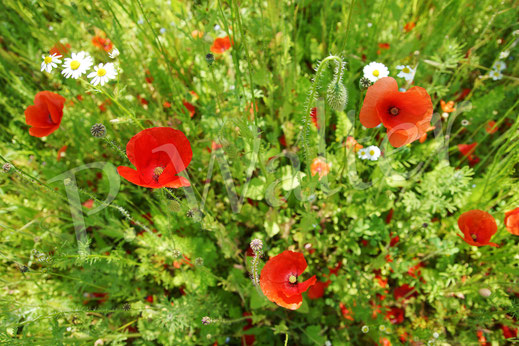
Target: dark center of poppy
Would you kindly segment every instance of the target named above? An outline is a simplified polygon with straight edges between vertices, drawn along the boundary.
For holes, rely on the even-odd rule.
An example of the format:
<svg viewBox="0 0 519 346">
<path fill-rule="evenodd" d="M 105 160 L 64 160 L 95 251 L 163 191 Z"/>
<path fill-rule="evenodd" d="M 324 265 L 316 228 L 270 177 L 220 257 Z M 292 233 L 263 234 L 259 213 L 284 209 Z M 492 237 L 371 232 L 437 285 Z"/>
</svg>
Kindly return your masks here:
<svg viewBox="0 0 519 346">
<path fill-rule="evenodd" d="M 472 234 L 471 236 L 474 241 L 475 241 L 476 243 L 478 238 L 476 234 Z"/>
<path fill-rule="evenodd" d="M 395 116 L 399 114 L 399 108 L 398 108 L 394 106 L 393 106 L 391 107 L 390 107 L 388 111 L 391 115 Z"/>
<path fill-rule="evenodd" d="M 293 275 L 290 275 L 289 280 L 289 281 L 291 284 L 295 284 L 297 281 L 297 277 Z"/>
<path fill-rule="evenodd" d="M 165 168 L 158 166 L 160 167 L 156 167 L 153 172 L 153 179 L 158 182 L 159 176 L 163 173 L 164 169 Z"/>
</svg>

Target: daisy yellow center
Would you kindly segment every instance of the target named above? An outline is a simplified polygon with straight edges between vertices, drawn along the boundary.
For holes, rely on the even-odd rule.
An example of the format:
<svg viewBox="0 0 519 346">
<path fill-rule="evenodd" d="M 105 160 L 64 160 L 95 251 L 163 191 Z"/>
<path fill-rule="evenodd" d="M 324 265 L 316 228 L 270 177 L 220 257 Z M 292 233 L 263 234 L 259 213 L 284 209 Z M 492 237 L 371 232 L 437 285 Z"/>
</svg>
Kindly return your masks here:
<svg viewBox="0 0 519 346">
<path fill-rule="evenodd" d="M 292 275 L 289 277 L 289 282 L 293 284 L 296 283 L 297 279 L 296 276 Z"/>
<path fill-rule="evenodd" d="M 48 56 L 44 58 L 44 63 L 47 64 L 51 63 L 52 61 L 52 57 L 50 56 Z"/>
<path fill-rule="evenodd" d="M 72 60 L 70 64 L 70 68 L 73 70 L 77 70 L 79 68 L 80 64 L 80 62 L 76 60 Z"/>
<path fill-rule="evenodd" d="M 159 176 L 163 173 L 164 169 L 163 167 L 156 167 L 154 170 L 154 175 L 158 177 Z M 98 74 L 99 76 L 99 73 Z"/>
<path fill-rule="evenodd" d="M 410 73 L 410 69 L 408 67 L 404 67 L 402 70 L 402 72 L 406 73 Z"/>
<path fill-rule="evenodd" d="M 107 69 L 102 68 L 98 69 L 97 74 L 97 75 L 101 77 L 105 75 L 106 75 L 107 71 L 105 70 Z"/>
<path fill-rule="evenodd" d="M 374 150 L 372 150 L 368 153 L 372 156 L 375 155 L 375 154 Z"/>
<path fill-rule="evenodd" d="M 379 70 L 374 70 L 373 73 L 374 76 L 377 77 L 378 77 L 380 73 Z"/>
</svg>

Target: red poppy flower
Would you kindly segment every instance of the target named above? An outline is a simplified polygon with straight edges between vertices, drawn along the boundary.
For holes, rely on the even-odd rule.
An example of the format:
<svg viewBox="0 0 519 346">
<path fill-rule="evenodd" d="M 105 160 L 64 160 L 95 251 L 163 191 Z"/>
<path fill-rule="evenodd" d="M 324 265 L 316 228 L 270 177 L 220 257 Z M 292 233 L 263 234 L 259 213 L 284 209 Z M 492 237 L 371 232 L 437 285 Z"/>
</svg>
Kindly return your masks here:
<svg viewBox="0 0 519 346">
<path fill-rule="evenodd" d="M 470 245 L 481 247 L 479 246 L 489 245 L 495 247 L 499 246 L 495 243 L 489 242 L 491 238 L 497 231 L 497 225 L 492 215 L 484 211 L 475 209 L 477 210 L 471 210 L 464 213 L 458 218 L 458 225 L 464 236 L 458 235 Z"/>
<path fill-rule="evenodd" d="M 516 338 L 518 333 L 518 328 L 513 328 L 503 325 L 501 325 L 502 332 L 505 339 L 512 338 Z"/>
<path fill-rule="evenodd" d="M 485 128 L 485 131 L 489 134 L 494 134 L 499 129 L 496 125 L 496 122 L 492 120 L 488 122 Z"/>
<path fill-rule="evenodd" d="M 415 22 L 409 22 L 405 24 L 404 29 L 405 32 L 409 32 L 416 26 Z"/>
<path fill-rule="evenodd" d="M 211 53 L 219 54 L 223 53 L 231 48 L 232 44 L 233 44 L 228 36 L 227 36 L 223 38 L 216 38 L 210 48 Z"/>
<path fill-rule="evenodd" d="M 62 120 L 64 103 L 65 103 L 65 98 L 58 94 L 47 91 L 42 91 L 37 93 L 34 99 L 34 105 L 31 105 L 26 108 L 25 113 L 26 122 L 29 126 L 33 126 L 29 130 L 29 135 L 37 137 L 42 137 L 47 136 L 58 129 Z"/>
<path fill-rule="evenodd" d="M 66 156 L 64 155 L 67 148 L 67 145 L 65 145 L 59 149 L 57 153 L 57 161 L 60 161 L 62 157 Z"/>
<path fill-rule="evenodd" d="M 417 296 L 417 292 L 415 288 L 416 287 L 412 287 L 407 284 L 404 284 L 394 290 L 394 296 L 395 300 L 399 300 L 402 299 L 402 301 L 406 301 L 406 300 Z"/>
<path fill-rule="evenodd" d="M 86 201 L 82 204 L 85 208 L 91 209 L 93 207 L 94 201 L 93 199 L 90 199 Z"/>
<path fill-rule="evenodd" d="M 121 166 L 118 167 L 118 173 L 127 180 L 139 186 L 154 188 L 159 188 L 163 187 L 176 188 L 190 185 L 189 180 L 176 175 L 186 169 L 192 158 L 192 150 L 188 139 L 181 131 L 166 127 L 155 127 L 143 130 L 130 139 L 127 145 L 126 150 L 129 160 L 137 169 L 135 170 L 129 167 Z"/>
<path fill-rule="evenodd" d="M 460 152 L 462 157 L 466 157 L 468 161 L 470 166 L 473 166 L 478 163 L 480 159 L 475 155 L 473 155 L 473 154 L 478 143 L 476 142 L 475 142 L 471 144 L 458 144 L 458 149 Z"/>
<path fill-rule="evenodd" d="M 430 126 L 430 121 L 432 117 L 433 109 L 431 98 L 425 89 L 420 87 L 414 86 L 404 92 L 399 92 L 397 83 L 392 77 L 384 77 L 375 82 L 372 86 L 369 87 L 360 112 L 360 121 L 365 127 L 372 128 L 377 126 L 381 123 L 386 127 L 390 144 L 397 148 L 419 139 L 427 130 Z"/>
<path fill-rule="evenodd" d="M 110 52 L 112 50 L 113 46 L 113 45 L 110 39 L 99 36 L 94 36 L 92 40 L 93 45 L 97 47 L 106 51 L 106 52 Z"/>
<path fill-rule="evenodd" d="M 303 254 L 287 250 L 267 261 L 261 272 L 260 281 L 261 288 L 266 297 L 271 301 L 287 309 L 296 310 L 302 305 L 302 293 L 306 291 L 309 287 L 315 284 L 316 280 L 315 274 L 309 279 L 301 283 L 297 283 L 297 277 L 306 269 L 307 264 Z"/>
<path fill-rule="evenodd" d="M 515 235 L 519 235 L 519 207 L 511 211 L 506 212 L 504 221 L 507 231 Z"/>
<path fill-rule="evenodd" d="M 193 117 L 196 111 L 195 106 L 185 100 L 183 100 L 183 104 L 185 108 L 186 108 L 189 113 L 190 117 Z"/>
<path fill-rule="evenodd" d="M 385 338 L 380 338 L 379 343 L 380 346 L 390 346 L 392 345 L 389 339 Z"/>
<path fill-rule="evenodd" d="M 479 330 L 477 332 L 478 343 L 479 341 L 480 346 L 485 346 L 490 345 L 487 341 L 486 337 L 484 336 L 483 331 Z"/>
<path fill-rule="evenodd" d="M 169 108 L 171 107 L 171 103 L 167 101 L 164 101 L 163 103 L 163 107 L 165 108 Z"/>
<path fill-rule="evenodd" d="M 69 51 L 71 46 L 67 43 L 68 44 L 63 44 L 58 42 L 49 50 L 50 55 L 57 54 L 62 56 L 66 55 Z"/>
<path fill-rule="evenodd" d="M 243 335 L 242 336 L 242 345 L 245 346 L 250 346 L 254 344 L 255 340 L 255 335 L 251 334 L 245 334 Z M 253 327 L 252 319 L 248 318 L 247 320 L 246 318 L 247 324 L 247 325 L 243 327 L 242 331 L 245 331 Z M 241 316 L 252 316 L 252 314 L 248 312 L 244 312 Z"/>
<path fill-rule="evenodd" d="M 325 289 L 330 285 L 331 281 L 332 280 L 327 280 L 326 282 L 318 281 L 312 286 L 308 289 L 308 293 L 307 294 L 309 299 L 316 299 L 321 298 L 324 294 Z"/>
<path fill-rule="evenodd" d="M 390 210 L 386 216 L 385 221 L 386 224 L 389 224 L 391 222 L 393 215 L 394 211 L 395 210 L 391 209 Z"/>
<path fill-rule="evenodd" d="M 341 301 L 339 304 L 339 305 L 341 312 L 344 318 L 350 320 L 350 321 L 354 321 L 354 319 L 352 316 L 352 311 L 347 308 L 346 307 Z"/>
<path fill-rule="evenodd" d="M 318 123 L 317 112 L 317 108 L 315 107 L 311 109 L 311 113 L 310 114 L 312 121 L 317 128 L 318 130 L 320 127 Z"/>
<path fill-rule="evenodd" d="M 398 324 L 403 322 L 405 315 L 405 311 L 401 308 L 396 307 L 392 307 L 387 311 L 386 315 L 386 319 L 387 319 L 393 324 Z"/>
</svg>

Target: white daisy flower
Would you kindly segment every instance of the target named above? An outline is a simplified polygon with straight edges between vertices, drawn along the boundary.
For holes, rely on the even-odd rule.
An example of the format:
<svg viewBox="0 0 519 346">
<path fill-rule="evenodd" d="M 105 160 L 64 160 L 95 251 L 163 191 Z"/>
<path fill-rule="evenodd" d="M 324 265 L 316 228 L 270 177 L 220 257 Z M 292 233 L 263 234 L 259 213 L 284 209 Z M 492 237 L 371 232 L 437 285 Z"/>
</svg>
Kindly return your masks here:
<svg viewBox="0 0 519 346">
<path fill-rule="evenodd" d="M 62 74 L 67 78 L 72 78 L 76 79 L 83 75 L 93 64 L 93 59 L 86 52 L 82 51 L 78 53 L 72 53 L 70 58 L 65 58 L 64 62 L 62 66 L 63 66 Z"/>
<path fill-rule="evenodd" d="M 395 68 L 400 71 L 397 76 L 398 77 L 403 78 L 407 81 L 409 82 L 413 81 L 415 75 L 416 69 L 412 69 L 410 66 L 406 65 L 399 65 Z"/>
<path fill-rule="evenodd" d="M 502 79 L 503 76 L 501 72 L 497 70 L 491 70 L 488 75 L 494 80 L 498 80 Z"/>
<path fill-rule="evenodd" d="M 380 63 L 376 62 L 371 62 L 363 68 L 363 73 L 365 78 L 369 79 L 372 82 L 376 82 L 378 79 L 389 76 L 389 71 L 387 67 L 384 65 Z"/>
<path fill-rule="evenodd" d="M 120 53 L 118 49 L 114 47 L 111 52 L 108 53 L 109 57 L 112 59 L 116 59 L 119 55 Z"/>
<path fill-rule="evenodd" d="M 443 119 L 447 119 L 449 117 L 449 113 L 445 112 L 443 112 L 441 116 L 442 116 Z"/>
<path fill-rule="evenodd" d="M 510 52 L 509 50 L 503 50 L 505 51 L 500 52 L 499 59 L 505 59 L 509 56 Z"/>
<path fill-rule="evenodd" d="M 55 53 L 51 55 L 42 55 L 43 61 L 41 65 L 41 71 L 45 71 L 49 73 L 53 70 L 52 69 L 57 67 L 57 64 L 61 64 L 61 60 L 59 58 L 63 57 L 62 56 L 56 53 Z"/>
<path fill-rule="evenodd" d="M 363 160 L 368 159 L 368 157 L 367 148 L 362 148 L 358 150 L 357 154 L 359 158 Z"/>
<path fill-rule="evenodd" d="M 366 149 L 367 155 L 367 159 L 371 160 L 372 161 L 376 161 L 380 157 L 381 153 L 380 149 L 376 146 L 368 146 Z"/>
<path fill-rule="evenodd" d="M 93 78 L 90 83 L 95 86 L 99 84 L 102 86 L 109 81 L 113 79 L 117 76 L 117 72 L 115 68 L 113 63 L 108 63 L 104 64 L 100 63 L 100 64 L 94 67 L 94 71 L 89 74 L 86 78 Z"/>
<path fill-rule="evenodd" d="M 497 62 L 496 60 L 492 66 L 492 69 L 499 71 L 501 71 L 505 69 L 506 68 L 506 64 L 503 61 L 499 60 Z"/>
</svg>

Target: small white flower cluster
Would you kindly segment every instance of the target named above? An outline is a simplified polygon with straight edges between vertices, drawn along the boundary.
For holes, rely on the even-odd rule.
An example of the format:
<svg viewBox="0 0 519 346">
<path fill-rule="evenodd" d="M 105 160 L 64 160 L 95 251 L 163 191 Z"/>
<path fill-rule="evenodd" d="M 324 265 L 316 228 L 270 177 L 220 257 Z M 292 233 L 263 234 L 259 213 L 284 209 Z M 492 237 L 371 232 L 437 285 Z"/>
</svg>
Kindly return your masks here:
<svg viewBox="0 0 519 346">
<path fill-rule="evenodd" d="M 381 154 L 381 150 L 376 146 L 372 145 L 373 146 L 368 146 L 367 148 L 363 148 L 359 149 L 357 153 L 359 158 L 363 160 L 366 160 L 377 161 Z"/>
<path fill-rule="evenodd" d="M 503 78 L 502 72 L 506 67 L 506 66 L 505 62 L 501 60 L 496 60 L 498 61 L 495 61 L 491 68 L 491 70 L 488 75 L 494 80 L 499 80 Z"/>
<path fill-rule="evenodd" d="M 63 68 L 61 72 L 66 79 L 70 78 L 77 79 L 86 73 L 91 68 L 94 63 L 93 59 L 87 52 L 81 51 L 79 53 L 71 53 L 70 58 L 65 58 L 63 64 L 60 66 Z M 88 74 L 87 78 L 91 79 L 91 84 L 96 87 L 99 83 L 102 86 L 111 80 L 115 79 L 117 75 L 117 69 L 113 63 L 101 63 L 94 67 L 94 71 Z M 61 61 L 62 56 L 57 53 L 42 56 L 41 71 L 51 72 L 53 68 L 57 68 Z M 116 47 L 109 54 L 110 58 L 114 59 L 120 54 Z"/>
</svg>

